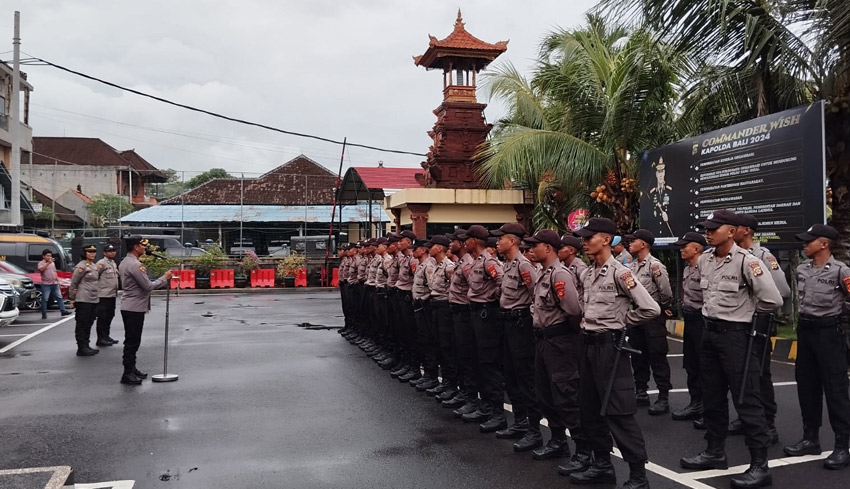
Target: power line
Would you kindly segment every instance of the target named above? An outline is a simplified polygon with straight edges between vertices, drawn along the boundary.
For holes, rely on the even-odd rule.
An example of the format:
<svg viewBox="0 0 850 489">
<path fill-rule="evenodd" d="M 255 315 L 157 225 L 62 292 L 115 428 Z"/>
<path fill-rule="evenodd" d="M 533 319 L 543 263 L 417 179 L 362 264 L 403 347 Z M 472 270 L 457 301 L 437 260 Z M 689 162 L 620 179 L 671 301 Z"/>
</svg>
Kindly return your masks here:
<svg viewBox="0 0 850 489">
<path fill-rule="evenodd" d="M 70 69 L 31 55 L 24 64 L 39 66 L 39 64 L 30 62 L 31 59 L 60 70 L 121 90 L 177 107 L 245 125 L 261 128 L 284 134 L 317 140 L 342 146 L 343 142 L 315 135 L 290 131 L 263 124 L 236 118 L 188 105 L 176 102 L 113 83 L 81 72 Z M 419 156 L 427 156 L 420 153 L 389 149 L 368 145 L 353 143 L 348 142 L 347 145 L 381 152 Z"/>
</svg>

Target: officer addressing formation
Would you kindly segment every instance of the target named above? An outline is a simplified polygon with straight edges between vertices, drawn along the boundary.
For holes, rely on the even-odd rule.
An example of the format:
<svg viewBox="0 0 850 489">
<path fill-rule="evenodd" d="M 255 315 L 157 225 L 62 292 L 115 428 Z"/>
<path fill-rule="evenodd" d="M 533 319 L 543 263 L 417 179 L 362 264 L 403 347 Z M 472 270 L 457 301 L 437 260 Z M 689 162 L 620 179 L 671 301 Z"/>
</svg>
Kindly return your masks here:
<svg viewBox="0 0 850 489">
<path fill-rule="evenodd" d="M 577 484 L 616 483 L 611 457 L 615 442 L 630 470 L 624 489 L 649 488 L 645 467 L 649 457 L 636 416 L 638 406 L 648 406 L 651 416 L 669 413 L 671 383 L 665 320 L 673 315 L 673 291 L 666 266 L 650 253 L 656 237 L 643 228 L 622 237 L 612 220 L 594 217 L 573 236 L 543 229 L 530 236 L 520 223 L 508 223 L 490 232 L 480 224 L 419 240 L 410 230 L 342 247 L 339 277 L 345 324 L 340 334 L 369 354 L 395 378 L 427 393 L 465 422 L 479 424 L 478 431 L 511 440 L 514 452 L 530 452 L 533 460 L 563 459 L 557 471 Z M 706 233 L 689 232 L 676 242 L 685 265 L 681 279 L 681 308 L 685 321 L 683 356 L 690 402 L 671 411 L 671 419 L 693 421 L 695 428 L 706 429 L 706 448 L 696 455 L 683 457 L 679 465 L 688 470 L 727 469 L 725 446 L 728 435 L 742 433 L 750 453 L 750 468 L 730 480 L 733 489 L 771 486 L 767 452 L 779 440 L 774 423 L 776 412 L 769 358 L 774 315 L 791 296 L 789 285 L 774 255 L 753 240 L 759 222 L 752 216 L 719 209 L 698 224 Z M 850 267 L 832 258 L 831 247 L 838 234 L 832 227 L 817 224 L 798 236 L 808 260 L 796 270 L 800 301 L 796 374 L 803 429 L 802 440 L 783 449 L 786 456 L 820 455 L 819 433 L 824 396 L 836 447 L 823 463 L 826 468 L 841 469 L 850 465 L 850 402 L 847 372 L 847 340 L 841 322 L 850 293 Z M 647 392 L 651 375 L 659 390 L 652 404 Z M 552 436 L 546 444 L 539 426 L 545 417 Z M 727 406 L 730 393 L 738 418 L 731 423 Z M 509 425 L 504 410 L 506 399 L 510 404 L 514 421 Z"/>
</svg>

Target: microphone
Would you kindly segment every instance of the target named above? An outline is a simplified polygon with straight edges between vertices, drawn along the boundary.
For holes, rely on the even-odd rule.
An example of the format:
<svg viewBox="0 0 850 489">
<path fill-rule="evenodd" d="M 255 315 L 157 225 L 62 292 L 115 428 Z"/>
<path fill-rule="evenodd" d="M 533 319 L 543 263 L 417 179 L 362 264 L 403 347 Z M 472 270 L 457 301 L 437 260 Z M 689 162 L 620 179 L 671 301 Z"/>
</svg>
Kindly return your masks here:
<svg viewBox="0 0 850 489">
<path fill-rule="evenodd" d="M 146 248 L 145 252 L 146 254 L 154 257 L 161 260 L 168 260 L 168 257 L 164 255 L 154 252 Z"/>
</svg>

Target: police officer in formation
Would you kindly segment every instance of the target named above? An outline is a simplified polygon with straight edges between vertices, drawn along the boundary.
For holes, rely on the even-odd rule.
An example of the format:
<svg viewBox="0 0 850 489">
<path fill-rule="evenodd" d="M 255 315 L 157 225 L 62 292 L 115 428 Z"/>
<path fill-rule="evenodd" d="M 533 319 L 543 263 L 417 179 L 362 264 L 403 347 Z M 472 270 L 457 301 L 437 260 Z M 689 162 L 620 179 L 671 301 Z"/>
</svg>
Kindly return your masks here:
<svg viewBox="0 0 850 489">
<path fill-rule="evenodd" d="M 847 356 L 847 342 L 846 331 L 841 324 L 841 318 L 845 313 L 845 304 L 850 298 L 850 267 L 832 257 L 831 246 L 839 237 L 838 232 L 830 226 L 817 224 L 795 237 L 804 243 L 803 250 L 809 259 L 797 267 L 796 273 L 800 303 L 798 322 L 798 343 L 795 373 L 803 427 L 803 438 L 795 444 L 784 448 L 784 452 L 790 456 L 816 455 L 821 453 L 819 438 L 824 396 L 826 400 L 828 418 L 835 437 L 834 451 L 822 462 L 827 469 L 842 469 L 850 465 L 850 453 L 847 448 L 850 441 L 850 401 L 848 397 Z"/>
<path fill-rule="evenodd" d="M 672 291 L 666 267 L 658 259 L 651 255 L 650 249 L 654 242 L 654 235 L 646 229 L 638 229 L 632 234 L 625 237 L 630 240 L 629 250 L 634 258 L 629 267 L 632 273 L 655 301 L 659 304 L 662 313 L 631 329 L 629 335 L 629 341 L 632 347 L 643 352 L 643 355 L 634 355 L 631 359 L 637 391 L 636 398 L 638 406 L 649 406 L 648 384 L 651 370 L 659 390 L 658 398 L 648 411 L 650 415 L 660 415 L 669 412 L 669 392 L 672 388 L 669 363 L 666 356 L 668 351 L 666 319 L 671 316 L 670 305 L 672 298 Z"/>
<path fill-rule="evenodd" d="M 111 323 L 115 315 L 117 293 L 119 289 L 118 268 L 114 260 L 118 250 L 111 244 L 106 244 L 103 249 L 103 258 L 96 263 L 96 267 L 98 275 L 98 304 L 96 310 L 97 319 L 96 326 L 97 337 L 96 346 L 111 346 L 119 342 L 110 337 Z"/>
<path fill-rule="evenodd" d="M 98 284 L 99 274 L 95 261 L 97 249 L 93 244 L 83 248 L 80 262 L 75 266 L 69 289 L 69 298 L 74 305 L 76 313 L 75 318 L 76 322 L 75 333 L 77 348 L 76 356 L 91 356 L 99 353 L 99 349 L 91 348 L 89 344 L 90 340 L 91 330 L 96 318 L 96 310 L 98 302 Z"/>
<path fill-rule="evenodd" d="M 577 484 L 613 483 L 616 479 L 610 456 L 615 441 L 631 470 L 624 489 L 649 488 L 644 466 L 649 458 L 635 414 L 646 390 L 650 371 L 640 356 L 651 366 L 660 392 L 651 414 L 668 413 L 670 382 L 665 335 L 650 328 L 662 326 L 673 295 L 665 267 L 648 252 L 655 239 L 646 229 L 628 235 L 634 255 L 613 256 L 612 245 L 619 231 L 611 220 L 593 217 L 574 237 L 542 229 L 529 238 L 520 223 L 509 223 L 492 232 L 479 225 L 423 240 L 407 231 L 387 237 L 392 246 L 381 262 L 399 304 L 388 313 L 398 332 L 386 334 L 361 320 L 376 320 L 376 303 L 357 301 L 355 287 L 366 282 L 375 239 L 347 248 L 340 266 L 346 326 L 341 334 L 369 352 L 381 351 L 387 339 L 398 338 L 392 375 L 427 392 L 465 421 L 479 423 L 479 431 L 515 440 L 513 447 L 516 452 L 532 451 L 534 460 L 569 457 L 568 434 L 576 444 L 574 455 L 557 469 Z M 719 209 L 700 222 L 706 236 L 689 231 L 676 243 L 686 264 L 682 278 L 682 309 L 685 320 L 683 360 L 691 402 L 671 413 L 674 420 L 693 420 L 707 428 L 705 451 L 679 460 L 685 470 L 727 469 L 725 441 L 733 426 L 729 422 L 727 395 L 731 392 L 751 457 L 749 469 L 731 479 L 732 488 L 768 487 L 773 481 L 767 465 L 767 449 L 775 440 L 769 396 L 761 391 L 765 381 L 761 353 L 773 313 L 782 307 L 785 282 L 775 257 L 752 241 L 758 223 L 751 217 Z M 803 420 L 803 439 L 783 449 L 788 456 L 820 454 L 819 431 L 824 395 L 836 447 L 823 466 L 836 470 L 850 465 L 850 411 L 845 334 L 840 321 L 850 294 L 850 267 L 833 259 L 830 247 L 839 234 L 829 226 L 816 225 L 798 236 L 809 260 L 796 269 L 800 299 L 797 387 Z M 506 392 L 515 416 L 509 427 L 503 409 Z M 540 419 L 546 418 L 552 437 L 544 447 Z M 494 235 L 498 241 L 492 255 L 486 248 Z M 591 266 L 577 255 L 582 248 Z"/>
</svg>

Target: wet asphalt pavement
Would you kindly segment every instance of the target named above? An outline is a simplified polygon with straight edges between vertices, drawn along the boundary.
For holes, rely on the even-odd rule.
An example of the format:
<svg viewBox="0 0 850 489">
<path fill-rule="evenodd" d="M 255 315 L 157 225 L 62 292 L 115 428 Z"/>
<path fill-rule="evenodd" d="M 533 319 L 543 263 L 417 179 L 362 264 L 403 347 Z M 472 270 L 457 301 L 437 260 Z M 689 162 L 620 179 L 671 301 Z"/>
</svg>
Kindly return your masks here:
<svg viewBox="0 0 850 489">
<path fill-rule="evenodd" d="M 69 465 L 74 468 L 78 484 L 131 479 L 137 488 L 503 488 L 512 487 L 561 488 L 571 484 L 555 472 L 559 461 L 532 462 L 529 454 L 513 454 L 510 442 L 479 434 L 476 425 L 465 425 L 430 398 L 393 379 L 362 352 L 331 329 L 303 327 L 303 322 L 338 329 L 343 323 L 337 294 L 333 292 L 230 294 L 171 296 L 170 371 L 181 375 L 177 383 L 120 386 L 121 345 L 101 349 L 101 354 L 85 359 L 74 356 L 73 320 L 67 321 L 0 355 L 0 425 L 3 431 L 0 447 L 0 469 Z M 651 460 L 650 481 L 653 488 L 728 487 L 728 475 L 698 479 L 678 468 L 678 458 L 698 452 L 703 446 L 702 433 L 692 429 L 690 422 L 672 422 L 668 416 L 650 417 L 642 407 L 638 417 L 646 439 Z M 780 446 L 770 449 L 771 459 L 782 459 L 781 445 L 795 442 L 801 432 L 792 366 L 773 362 L 779 413 Z M 775 488 L 844 488 L 850 471 L 827 472 L 814 460 L 773 469 Z M 138 368 L 151 374 L 162 372 L 165 297 L 154 297 L 152 313 L 147 317 Z M 25 335 L 48 325 L 38 314 L 24 313 L 18 322 L 0 331 L 0 349 Z M 749 462 L 742 437 L 732 437 L 726 446 L 731 466 Z M 674 388 L 684 387 L 680 342 L 670 339 Z M 824 451 L 833 447 L 827 422 L 821 433 Z M 124 339 L 119 313 L 113 325 L 113 338 Z M 671 394 L 674 407 L 687 404 L 687 393 Z M 627 465 L 615 459 L 620 485 L 627 475 Z"/>
</svg>

